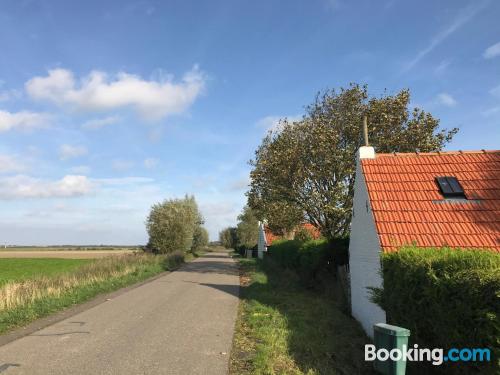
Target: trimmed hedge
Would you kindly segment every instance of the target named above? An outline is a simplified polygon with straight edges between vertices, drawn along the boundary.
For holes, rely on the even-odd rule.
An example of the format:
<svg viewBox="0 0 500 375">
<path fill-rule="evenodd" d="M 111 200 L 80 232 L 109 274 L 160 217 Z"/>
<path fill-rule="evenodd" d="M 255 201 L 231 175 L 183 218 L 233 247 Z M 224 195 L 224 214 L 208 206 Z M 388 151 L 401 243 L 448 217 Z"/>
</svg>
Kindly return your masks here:
<svg viewBox="0 0 500 375">
<path fill-rule="evenodd" d="M 295 240 L 278 240 L 268 247 L 268 253 L 271 258 L 282 267 L 295 270 L 303 282 L 308 286 L 315 286 L 322 273 L 326 272 L 333 273 L 335 265 L 340 265 L 348 263 L 347 251 L 349 242 L 349 239 L 342 238 L 330 241 L 323 239 L 303 241 Z"/>
<path fill-rule="evenodd" d="M 476 347 L 492 349 L 492 363 L 485 362 L 478 368 L 483 374 L 500 370 L 497 366 L 500 352 L 500 254 L 484 250 L 464 250 L 444 248 L 421 249 L 409 247 L 382 256 L 383 274 L 383 289 L 374 289 L 373 298 L 386 312 L 388 323 L 411 329 L 410 340 L 422 347 L 439 348 L 471 348 Z M 445 366 L 447 371 L 458 373 L 468 373 L 474 369 L 464 363 L 451 364 Z"/>
</svg>

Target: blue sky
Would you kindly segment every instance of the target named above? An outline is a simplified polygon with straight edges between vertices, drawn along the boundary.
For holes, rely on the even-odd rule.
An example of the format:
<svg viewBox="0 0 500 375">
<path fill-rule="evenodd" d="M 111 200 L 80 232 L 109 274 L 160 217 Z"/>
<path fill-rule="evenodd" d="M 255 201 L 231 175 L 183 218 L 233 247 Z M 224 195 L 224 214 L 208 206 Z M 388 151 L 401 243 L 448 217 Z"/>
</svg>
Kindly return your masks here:
<svg viewBox="0 0 500 375">
<path fill-rule="evenodd" d="M 0 244 L 138 244 L 146 242 L 144 221 L 151 204 L 169 197 L 180 197 L 185 193 L 195 193 L 213 240 L 222 227 L 233 224 L 244 203 L 249 169 L 247 163 L 268 128 L 279 118 L 300 116 L 319 90 L 347 85 L 351 82 L 367 83 L 373 95 L 410 88 L 413 103 L 441 118 L 442 127 L 460 127 L 460 131 L 447 149 L 498 149 L 500 138 L 500 1 L 348 1 L 344 0 L 266 1 L 17 1 L 3 1 L 0 6 L 0 189 Z"/>
</svg>

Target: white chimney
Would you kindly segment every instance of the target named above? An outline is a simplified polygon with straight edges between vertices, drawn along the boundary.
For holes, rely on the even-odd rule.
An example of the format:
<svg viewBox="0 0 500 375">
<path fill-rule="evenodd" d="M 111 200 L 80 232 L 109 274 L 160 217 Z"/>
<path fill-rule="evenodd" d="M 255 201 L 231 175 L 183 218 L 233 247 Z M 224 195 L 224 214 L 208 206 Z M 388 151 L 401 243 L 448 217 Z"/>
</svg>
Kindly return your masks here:
<svg viewBox="0 0 500 375">
<path fill-rule="evenodd" d="M 358 153 L 358 159 L 375 159 L 375 151 L 373 147 L 369 146 L 363 146 L 359 148 Z"/>
</svg>

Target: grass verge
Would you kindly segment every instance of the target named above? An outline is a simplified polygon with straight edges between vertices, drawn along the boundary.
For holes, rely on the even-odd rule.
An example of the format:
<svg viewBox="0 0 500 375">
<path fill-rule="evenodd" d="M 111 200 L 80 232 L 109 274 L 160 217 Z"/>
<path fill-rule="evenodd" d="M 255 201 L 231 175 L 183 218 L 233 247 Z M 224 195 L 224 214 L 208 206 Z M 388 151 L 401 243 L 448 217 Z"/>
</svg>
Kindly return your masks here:
<svg viewBox="0 0 500 375">
<path fill-rule="evenodd" d="M 129 285 L 142 281 L 166 270 L 173 270 L 185 261 L 182 253 L 175 253 L 168 256 L 157 256 L 146 254 L 136 254 L 111 257 L 95 260 L 72 271 L 50 277 L 42 276 L 34 277 L 26 280 L 9 282 L 0 286 L 0 334 L 76 304 L 82 303 L 102 293 L 110 292 Z"/>
<path fill-rule="evenodd" d="M 290 271 L 283 270 L 270 260 L 239 259 L 240 265 L 241 298 L 230 360 L 230 374 L 372 374 L 371 363 L 364 362 L 364 345 L 370 342 L 356 321 L 342 312 L 341 307 L 331 295 L 306 289 L 300 285 L 297 275 Z"/>
</svg>

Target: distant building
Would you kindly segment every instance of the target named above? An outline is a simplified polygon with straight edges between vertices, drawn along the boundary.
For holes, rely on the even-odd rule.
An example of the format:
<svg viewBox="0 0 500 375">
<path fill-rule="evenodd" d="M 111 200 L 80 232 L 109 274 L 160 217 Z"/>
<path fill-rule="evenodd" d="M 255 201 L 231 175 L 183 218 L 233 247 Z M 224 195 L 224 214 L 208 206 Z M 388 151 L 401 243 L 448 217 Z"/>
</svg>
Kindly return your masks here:
<svg viewBox="0 0 500 375">
<path fill-rule="evenodd" d="M 278 234 L 272 232 L 268 226 L 261 222 L 259 222 L 259 238 L 258 247 L 259 255 L 264 252 L 267 251 L 267 247 L 271 245 L 274 241 L 282 239 L 286 239 L 286 237 L 282 235 Z M 295 232 L 296 233 L 299 229 L 303 229 L 307 230 L 313 239 L 318 239 L 321 235 L 320 231 L 313 225 L 309 223 L 303 223 L 294 230 L 291 234 L 292 239 Z"/>
</svg>

